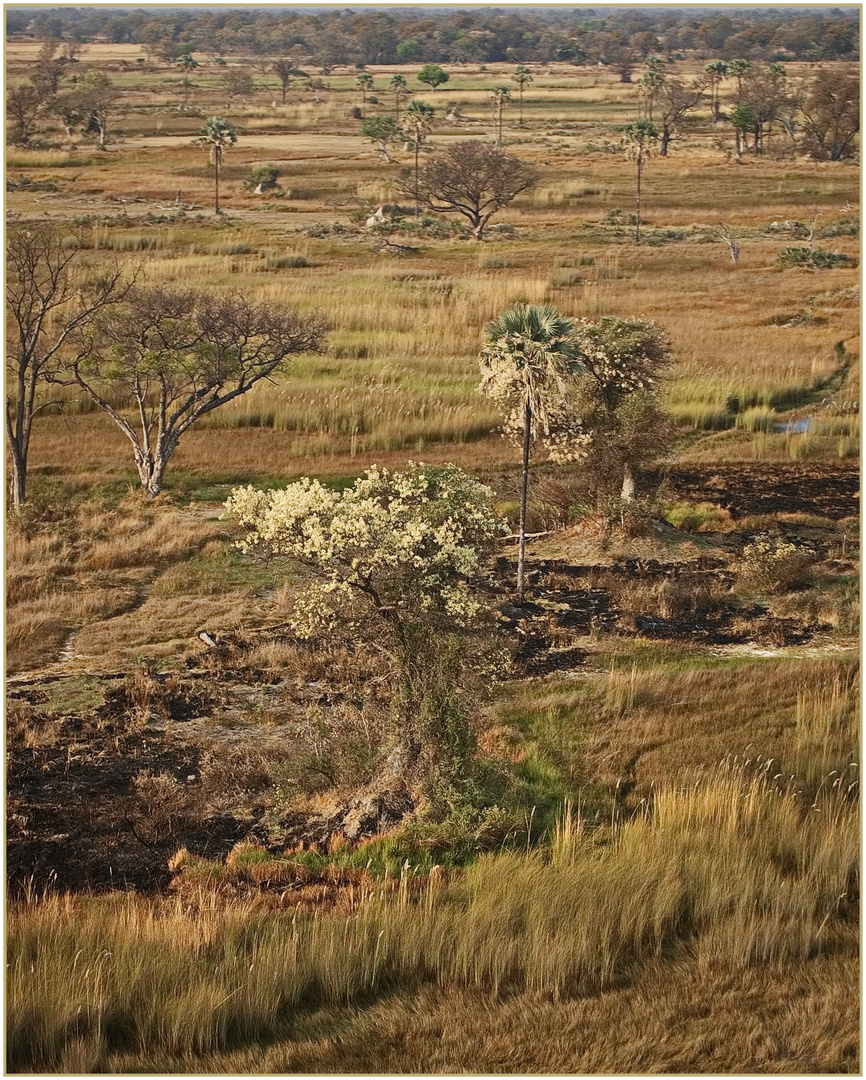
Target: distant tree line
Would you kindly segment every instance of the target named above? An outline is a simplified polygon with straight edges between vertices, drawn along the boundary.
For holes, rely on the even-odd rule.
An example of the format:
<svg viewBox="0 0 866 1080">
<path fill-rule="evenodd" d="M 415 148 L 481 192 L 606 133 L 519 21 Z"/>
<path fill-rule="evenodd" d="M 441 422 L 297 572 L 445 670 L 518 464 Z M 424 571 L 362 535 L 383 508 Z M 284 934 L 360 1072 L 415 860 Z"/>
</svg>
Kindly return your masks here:
<svg viewBox="0 0 866 1080">
<path fill-rule="evenodd" d="M 80 42 L 99 41 L 139 44 L 153 56 L 172 62 L 190 45 L 210 55 L 286 55 L 326 69 L 336 66 L 392 63 L 531 62 L 572 61 L 616 66 L 624 81 L 630 81 L 631 67 L 654 54 L 666 59 L 709 58 L 780 61 L 856 60 L 859 56 L 859 14 L 856 8 L 683 8 L 572 10 L 539 7 L 524 9 L 376 10 L 288 11 L 276 8 L 130 10 L 85 7 L 8 7 L 6 14 L 7 35 Z"/>
</svg>

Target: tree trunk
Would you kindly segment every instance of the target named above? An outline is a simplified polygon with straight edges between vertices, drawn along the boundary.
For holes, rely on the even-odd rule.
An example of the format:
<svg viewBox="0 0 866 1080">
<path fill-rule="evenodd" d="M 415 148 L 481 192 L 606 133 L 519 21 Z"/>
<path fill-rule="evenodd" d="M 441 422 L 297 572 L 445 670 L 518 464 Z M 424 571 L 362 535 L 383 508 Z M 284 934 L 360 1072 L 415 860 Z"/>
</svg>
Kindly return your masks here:
<svg viewBox="0 0 866 1080">
<path fill-rule="evenodd" d="M 12 468 L 12 483 L 11 487 L 13 507 L 16 513 L 20 513 L 23 506 L 26 501 L 26 461 L 22 459 L 14 444 L 10 445 Z"/>
<path fill-rule="evenodd" d="M 472 229 L 473 239 L 480 242 L 483 238 L 483 232 L 485 223 L 480 220 L 473 223 L 473 231 Z"/>
<path fill-rule="evenodd" d="M 519 90 L 520 118 L 520 125 L 522 128 L 524 123 L 523 104 L 523 85 L 520 83 Z"/>
<path fill-rule="evenodd" d="M 19 514 L 26 499 L 26 489 L 30 434 L 32 426 L 33 404 L 35 393 L 35 379 L 32 375 L 28 381 L 20 373 L 17 380 L 19 394 L 14 422 L 12 414 L 12 403 L 8 398 L 6 405 L 6 434 L 12 466 L 12 482 L 11 489 L 13 508 Z"/>
<path fill-rule="evenodd" d="M 161 493 L 166 465 L 168 460 L 166 456 L 152 455 L 147 455 L 136 453 L 136 462 L 143 493 L 150 499 L 154 499 Z"/>
<path fill-rule="evenodd" d="M 528 400 L 525 405 L 522 484 L 520 512 L 519 534 L 518 575 L 517 584 L 519 601 L 525 600 L 525 563 L 526 529 L 531 433 L 531 426 L 532 416 L 531 405 Z"/>
<path fill-rule="evenodd" d="M 419 155 L 420 147 L 417 133 L 416 132 L 414 154 L 415 168 L 415 217 L 418 217 L 420 212 L 418 183 L 419 177 Z"/>
<path fill-rule="evenodd" d="M 641 207 L 641 184 L 642 162 L 640 154 L 639 154 L 637 162 L 636 208 L 636 220 L 635 241 L 636 245 L 640 243 Z"/>
<path fill-rule="evenodd" d="M 220 214 L 219 197 L 219 157 L 215 152 L 214 163 L 215 200 L 215 213 Z"/>
<path fill-rule="evenodd" d="M 672 137 L 671 131 L 667 125 L 663 125 L 662 135 L 659 153 L 659 156 L 667 156 L 668 147 Z"/>
<path fill-rule="evenodd" d="M 633 473 L 630 464 L 627 463 L 624 468 L 624 472 L 621 496 L 621 500 L 623 504 L 629 504 L 633 502 L 635 497 L 635 482 Z"/>
</svg>

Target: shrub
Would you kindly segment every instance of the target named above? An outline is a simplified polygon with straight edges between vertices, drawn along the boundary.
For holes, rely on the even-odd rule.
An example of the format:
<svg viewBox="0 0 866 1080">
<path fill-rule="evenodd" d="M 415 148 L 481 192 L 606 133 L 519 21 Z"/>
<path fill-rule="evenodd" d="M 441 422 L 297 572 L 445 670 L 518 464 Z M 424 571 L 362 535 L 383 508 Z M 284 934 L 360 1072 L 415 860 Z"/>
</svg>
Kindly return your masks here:
<svg viewBox="0 0 866 1080">
<path fill-rule="evenodd" d="M 280 175 L 278 168 L 273 165 L 261 165 L 253 169 L 248 177 L 244 182 L 244 188 L 249 191 L 254 191 L 260 184 L 263 192 L 277 189 L 279 186 L 277 182 Z"/>
<path fill-rule="evenodd" d="M 764 534 L 744 547 L 739 566 L 740 582 L 748 588 L 769 592 L 783 592 L 804 584 L 808 581 L 811 558 L 809 553 L 793 544 Z"/>
<path fill-rule="evenodd" d="M 844 253 L 827 251 L 817 248 L 791 246 L 781 249 L 775 261 L 781 268 L 798 266 L 813 269 L 819 269 L 847 267 L 856 265 L 856 260 Z"/>
<path fill-rule="evenodd" d="M 665 510 L 665 517 L 670 523 L 682 531 L 690 533 L 721 531 L 728 531 L 731 526 L 731 517 L 729 512 L 716 504 L 705 502 L 694 504 L 686 502 L 674 504 Z"/>
<path fill-rule="evenodd" d="M 606 212 L 602 220 L 602 224 L 615 225 L 632 225 L 636 223 L 636 214 L 623 210 L 619 208 L 615 208 Z"/>
</svg>

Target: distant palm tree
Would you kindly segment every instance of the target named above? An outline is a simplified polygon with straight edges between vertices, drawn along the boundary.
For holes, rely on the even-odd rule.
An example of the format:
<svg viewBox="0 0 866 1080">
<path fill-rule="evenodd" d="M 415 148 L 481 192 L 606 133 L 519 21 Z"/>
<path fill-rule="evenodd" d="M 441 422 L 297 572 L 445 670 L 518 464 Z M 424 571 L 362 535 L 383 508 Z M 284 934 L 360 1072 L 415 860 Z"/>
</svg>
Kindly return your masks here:
<svg viewBox="0 0 866 1080">
<path fill-rule="evenodd" d="M 419 155 L 421 146 L 425 137 L 431 129 L 435 110 L 433 106 L 418 100 L 414 100 L 409 103 L 404 113 L 401 126 L 405 132 L 411 136 L 414 146 L 414 173 L 415 217 L 420 214 L 420 206 L 418 191 L 419 165 Z"/>
<path fill-rule="evenodd" d="M 395 98 L 395 118 L 399 115 L 401 99 L 409 94 L 408 82 L 402 74 L 395 74 L 390 81 L 389 86 L 394 90 Z"/>
<path fill-rule="evenodd" d="M 720 106 L 719 93 L 721 81 L 728 75 L 728 66 L 723 60 L 715 60 L 706 65 L 705 71 L 710 77 L 711 99 L 711 105 L 714 124 L 720 120 Z"/>
<path fill-rule="evenodd" d="M 374 89 L 374 83 L 372 75 L 363 71 L 357 77 L 357 84 L 362 92 L 362 105 L 366 105 L 366 98 L 367 92 Z"/>
<path fill-rule="evenodd" d="M 219 197 L 219 172 L 225 149 L 237 141 L 237 131 L 223 117 L 209 117 L 199 132 L 198 144 L 209 148 L 210 160 L 214 166 L 215 196 L 215 213 L 220 214 Z"/>
<path fill-rule="evenodd" d="M 530 68 L 524 65 L 519 65 L 515 70 L 512 76 L 513 81 L 517 82 L 519 89 L 519 123 L 522 128 L 524 120 L 523 113 L 523 97 L 525 85 L 533 81 L 533 77 Z"/>
<path fill-rule="evenodd" d="M 501 313 L 487 328 L 486 341 L 481 353 L 482 379 L 480 390 L 510 409 L 510 420 L 521 428 L 523 449 L 517 590 L 521 602 L 525 597 L 525 552 L 528 485 L 531 444 L 536 437 L 552 435 L 551 415 L 567 396 L 569 383 L 583 368 L 576 360 L 576 349 L 572 339 L 575 325 L 552 306 L 518 304 Z"/>
<path fill-rule="evenodd" d="M 640 244 L 641 208 L 641 184 L 642 172 L 647 159 L 654 154 L 659 135 L 658 130 L 652 122 L 646 119 L 639 119 L 623 127 L 623 140 L 628 158 L 636 163 L 637 180 L 636 189 L 636 208 L 635 243 Z"/>
<path fill-rule="evenodd" d="M 503 116 L 503 109 L 511 100 L 509 87 L 504 86 L 497 86 L 490 91 L 490 95 L 491 107 L 493 111 L 497 134 L 496 141 L 496 145 L 501 146 L 502 142 Z"/>
</svg>

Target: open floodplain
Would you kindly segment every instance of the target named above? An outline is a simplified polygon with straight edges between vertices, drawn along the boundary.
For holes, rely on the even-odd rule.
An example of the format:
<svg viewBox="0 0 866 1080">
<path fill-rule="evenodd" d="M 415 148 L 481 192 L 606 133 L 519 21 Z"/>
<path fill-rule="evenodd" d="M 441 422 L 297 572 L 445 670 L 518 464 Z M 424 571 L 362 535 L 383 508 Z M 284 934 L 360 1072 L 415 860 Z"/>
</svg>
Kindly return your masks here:
<svg viewBox="0 0 866 1080">
<path fill-rule="evenodd" d="M 82 44 L 73 69 L 103 71 L 112 82 L 105 146 L 41 113 L 24 145 L 7 146 L 7 230 L 54 227 L 65 237 L 77 286 L 116 271 L 142 288 L 198 289 L 327 320 L 322 347 L 200 419 L 177 445 L 156 498 L 143 497 L 129 439 L 112 416 L 68 377 L 38 387 L 24 503 L 7 517 L 7 1068 L 13 1072 L 856 1073 L 859 1069 L 859 159 L 812 160 L 778 123 L 758 155 L 704 101 L 642 167 L 640 244 L 635 242 L 636 168 L 620 129 L 647 112 L 635 83 L 621 83 L 613 67 L 534 63 L 519 115 L 513 64 L 445 64 L 451 78 L 434 91 L 416 80 L 420 65 L 367 66 L 372 91 L 346 66 L 282 90 L 273 73 L 253 70 L 255 87 L 226 103 L 223 62 L 198 52 L 190 76 L 133 44 Z M 240 519 L 223 505 L 239 485 L 272 491 L 306 476 L 341 494 L 374 464 L 399 473 L 411 462 L 457 465 L 488 486 L 504 526 L 472 584 L 495 628 L 462 669 L 444 715 L 466 716 L 459 777 L 441 763 L 422 781 L 393 765 L 394 710 L 414 692 L 435 723 L 442 681 L 394 667 L 385 636 L 301 635 L 294 620 L 309 575 L 299 563 L 242 553 Z M 658 400 L 672 437 L 640 471 L 635 508 L 598 495 L 580 459 L 557 465 L 533 449 L 527 518 L 526 599 L 514 598 L 522 451 L 500 433 L 501 406 L 479 392 L 479 356 L 489 322 L 514 305 L 553 305 L 567 320 L 652 319 L 669 337 L 672 362 Z M 366 119 L 394 114 L 394 74 L 406 77 L 407 97 L 436 107 L 420 163 L 466 140 L 496 140 L 490 90 L 510 82 L 501 149 L 540 170 L 538 183 L 505 205 L 476 242 L 461 216 L 420 211 L 397 189 L 415 164 L 410 141 L 392 141 L 385 156 L 360 129 Z M 220 164 L 220 214 L 214 213 L 214 166 L 199 130 L 217 114 L 237 131 Z M 6 49 L 8 87 L 25 84 L 44 42 L 12 39 Z M 789 92 L 812 85 L 816 64 L 785 63 Z M 101 392 L 120 418 L 134 419 L 109 371 Z M 682 59 L 668 73 L 691 81 L 706 61 Z M 722 115 L 735 109 L 737 82 L 719 88 Z M 858 65 L 825 62 L 841 80 Z M 782 255 L 793 248 L 840 258 Z"/>
</svg>

